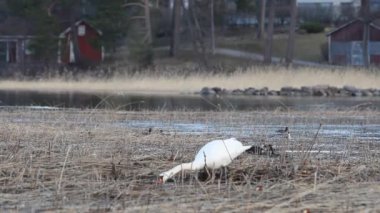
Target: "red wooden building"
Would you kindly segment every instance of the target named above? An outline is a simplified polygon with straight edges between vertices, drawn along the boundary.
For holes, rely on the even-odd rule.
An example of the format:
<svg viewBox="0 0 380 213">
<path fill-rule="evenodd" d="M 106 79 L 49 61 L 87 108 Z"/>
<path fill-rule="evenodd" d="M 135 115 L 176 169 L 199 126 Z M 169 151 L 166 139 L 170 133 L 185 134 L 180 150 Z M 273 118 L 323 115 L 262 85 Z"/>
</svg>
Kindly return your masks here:
<svg viewBox="0 0 380 213">
<path fill-rule="evenodd" d="M 97 63 L 101 62 L 104 58 L 104 49 L 100 42 L 100 37 L 102 36 L 102 32 L 93 27 L 87 22 L 83 20 L 75 22 L 75 30 L 77 35 L 78 47 L 78 51 L 80 52 L 81 58 L 88 62 Z M 71 27 L 69 26 L 59 35 L 58 62 L 60 64 L 71 64 L 75 63 L 75 56 L 74 45 L 72 37 Z"/>
<path fill-rule="evenodd" d="M 361 19 L 356 19 L 332 31 L 327 34 L 328 38 L 329 63 L 333 64 L 344 65 L 349 65 L 360 66 L 364 65 L 363 44 L 363 40 L 365 25 L 364 21 Z M 379 21 L 374 20 L 369 24 L 368 55 L 368 64 L 376 65 L 380 65 L 380 26 Z"/>
</svg>

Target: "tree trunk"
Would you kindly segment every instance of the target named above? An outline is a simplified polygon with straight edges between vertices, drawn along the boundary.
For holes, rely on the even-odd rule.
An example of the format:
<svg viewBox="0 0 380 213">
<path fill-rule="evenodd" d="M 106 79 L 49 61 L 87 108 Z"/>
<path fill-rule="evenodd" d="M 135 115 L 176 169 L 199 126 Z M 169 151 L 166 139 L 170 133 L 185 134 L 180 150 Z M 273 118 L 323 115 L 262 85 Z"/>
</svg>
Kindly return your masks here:
<svg viewBox="0 0 380 213">
<path fill-rule="evenodd" d="M 193 46 L 193 50 L 198 56 L 198 48 L 196 42 L 195 33 L 193 27 L 193 26 L 190 15 L 190 11 L 189 10 L 191 9 L 186 9 L 184 5 L 183 1 L 181 1 L 183 9 L 185 12 L 187 24 L 190 32 L 192 44 Z"/>
<path fill-rule="evenodd" d="M 257 36 L 258 39 L 262 39 L 265 33 L 265 27 L 266 11 L 266 0 L 258 0 L 261 2 L 260 5 L 261 6 L 260 13 L 260 18 L 259 27 L 258 31 Z"/>
<path fill-rule="evenodd" d="M 273 39 L 274 23 L 275 7 L 274 3 L 275 4 L 274 0 L 268 0 L 269 14 L 269 21 L 268 26 L 266 39 L 265 46 L 264 59 L 264 63 L 270 64 L 272 61 L 272 51 Z"/>
<path fill-rule="evenodd" d="M 195 29 L 196 40 L 197 40 L 201 49 L 203 55 L 207 54 L 206 53 L 206 49 L 205 44 L 203 39 L 202 30 L 198 20 L 198 17 L 195 11 L 195 6 L 193 0 L 190 0 L 189 2 L 191 6 L 189 9 L 194 23 Z"/>
<path fill-rule="evenodd" d="M 183 0 L 174 0 L 174 4 L 172 16 L 172 33 L 170 49 L 170 56 L 174 57 L 177 56 L 179 46 L 180 36 L 180 31 L 181 13 L 181 2 L 179 2 Z"/>
<path fill-rule="evenodd" d="M 211 19 L 210 17 L 211 23 L 210 23 L 211 25 L 211 51 L 214 56 L 215 52 L 215 31 L 214 14 L 214 0 L 210 0 L 210 13 Z"/>
<path fill-rule="evenodd" d="M 370 15 L 369 0 L 361 0 L 361 16 L 364 22 L 363 37 L 363 65 L 366 67 L 370 66 L 369 65 L 369 55 L 368 50 L 369 50 L 368 46 L 369 40 L 369 34 L 370 24 L 371 22 Z"/>
<path fill-rule="evenodd" d="M 200 58 L 204 65 L 207 66 L 208 66 L 208 61 L 206 52 L 206 48 L 204 40 L 202 34 L 202 30 L 200 25 L 198 19 L 197 15 L 195 11 L 195 6 L 193 0 L 189 0 L 189 11 L 194 23 L 195 29 L 195 33 L 194 31 L 196 42 L 197 43 L 198 43 L 201 50 L 201 53 Z"/>
<path fill-rule="evenodd" d="M 149 0 L 143 0 L 144 6 L 145 20 L 145 24 L 147 32 L 146 38 L 149 44 L 153 43 L 152 42 L 152 37 L 151 24 L 150 15 Z"/>
<path fill-rule="evenodd" d="M 291 0 L 290 13 L 291 11 L 291 17 L 289 29 L 289 34 L 287 47 L 286 58 L 285 58 L 287 67 L 288 66 L 291 65 L 294 55 L 295 36 L 296 25 L 297 15 L 297 0 Z"/>
</svg>

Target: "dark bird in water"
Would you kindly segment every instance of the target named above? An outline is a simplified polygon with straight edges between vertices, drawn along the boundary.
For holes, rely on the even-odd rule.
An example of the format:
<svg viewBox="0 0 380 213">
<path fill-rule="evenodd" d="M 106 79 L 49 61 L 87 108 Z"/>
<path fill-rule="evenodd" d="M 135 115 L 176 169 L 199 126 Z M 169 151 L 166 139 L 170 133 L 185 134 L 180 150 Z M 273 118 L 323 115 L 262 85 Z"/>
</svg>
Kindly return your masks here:
<svg viewBox="0 0 380 213">
<path fill-rule="evenodd" d="M 141 134 L 145 135 L 150 135 L 152 133 L 153 129 L 151 127 L 149 128 Z"/>
<path fill-rule="evenodd" d="M 289 129 L 286 125 L 285 129 L 281 129 L 276 131 L 278 133 L 282 134 L 286 134 L 287 135 L 287 139 L 290 140 L 291 138 Z"/>
<path fill-rule="evenodd" d="M 289 129 L 286 125 L 285 129 L 280 129 L 275 132 L 279 133 L 285 133 L 289 132 Z"/>
</svg>

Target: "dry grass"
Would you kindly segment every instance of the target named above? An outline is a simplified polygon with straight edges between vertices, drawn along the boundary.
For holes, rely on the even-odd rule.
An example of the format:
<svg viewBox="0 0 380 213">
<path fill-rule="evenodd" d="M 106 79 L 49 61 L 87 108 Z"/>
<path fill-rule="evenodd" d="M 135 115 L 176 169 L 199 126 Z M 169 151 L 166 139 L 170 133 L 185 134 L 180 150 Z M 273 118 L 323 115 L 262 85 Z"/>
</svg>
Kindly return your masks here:
<svg viewBox="0 0 380 213">
<path fill-rule="evenodd" d="M 80 80 L 70 80 L 54 79 L 34 81 L 0 81 L 0 89 L 5 90 L 9 89 L 16 90 L 75 91 L 90 91 L 113 92 L 164 93 L 169 93 L 192 92 L 198 91 L 205 86 L 217 86 L 229 89 L 254 87 L 259 88 L 267 86 L 271 89 L 279 89 L 284 86 L 291 86 L 298 87 L 302 86 L 327 85 L 340 87 L 346 85 L 351 85 L 360 88 L 377 88 L 380 84 L 380 75 L 379 73 L 351 68 L 345 68 L 335 70 L 308 68 L 286 69 L 282 67 L 252 67 L 245 71 L 239 70 L 231 74 L 191 74 L 189 75 L 177 74 L 181 68 L 175 66 L 173 67 L 166 67 L 163 72 L 147 74 L 136 74 L 132 76 L 118 76 L 107 80 L 103 80 L 88 78 L 83 78 Z M 181 67 L 185 70 L 190 68 Z"/>
<path fill-rule="evenodd" d="M 148 135 L 143 134 L 144 130 L 131 128 L 127 124 L 135 120 L 164 121 L 169 123 L 184 122 L 190 123 L 199 122 L 209 125 L 213 123 L 222 123 L 228 126 L 240 128 L 274 124 L 314 126 L 321 122 L 325 124 L 370 126 L 374 124 L 380 124 L 380 112 L 365 111 L 297 112 L 253 112 L 249 113 L 237 112 L 124 112 L 96 110 L 56 110 L 52 111 L 2 108 L 0 115 L 0 210 L 25 210 L 36 211 L 51 210 L 74 211 L 116 211 L 139 212 L 145 211 L 162 212 L 174 211 L 189 212 L 229 211 L 234 212 L 268 211 L 273 212 L 299 212 L 307 208 L 314 212 L 358 212 L 362 210 L 379 210 L 378 196 L 380 196 L 379 139 L 371 141 L 362 141 L 348 137 L 344 139 L 324 138 L 320 136 L 312 139 L 318 128 L 309 128 L 310 135 L 294 135 L 294 141 L 289 142 L 281 138 L 273 140 L 267 137 L 269 133 L 264 129 L 254 131 L 254 137 L 241 138 L 246 142 L 272 143 L 278 147 L 281 157 L 274 157 L 245 155 L 234 161 L 229 168 L 227 180 L 222 178 L 212 184 L 196 181 L 193 173 L 175 177 L 175 182 L 162 185 L 153 184 L 158 174 L 179 163 L 190 161 L 193 157 L 196 150 L 206 142 L 214 138 L 226 137 L 223 133 L 213 132 L 206 134 L 161 134 L 158 130 Z M 318 147 L 322 144 L 334 146 L 337 141 L 345 146 L 343 153 L 335 153 L 323 155 L 306 151 L 312 146 Z M 285 154 L 285 149 L 302 151 Z"/>
</svg>

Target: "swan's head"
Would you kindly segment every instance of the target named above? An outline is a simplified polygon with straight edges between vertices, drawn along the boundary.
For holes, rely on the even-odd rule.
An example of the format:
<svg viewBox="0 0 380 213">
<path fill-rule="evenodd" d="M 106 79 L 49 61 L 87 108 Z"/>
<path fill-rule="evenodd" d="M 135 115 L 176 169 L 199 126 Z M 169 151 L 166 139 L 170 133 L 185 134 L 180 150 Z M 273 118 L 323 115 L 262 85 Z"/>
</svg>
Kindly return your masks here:
<svg viewBox="0 0 380 213">
<path fill-rule="evenodd" d="M 158 178 L 157 183 L 160 184 L 164 184 L 169 178 L 169 176 L 165 173 L 161 173 Z"/>
</svg>

